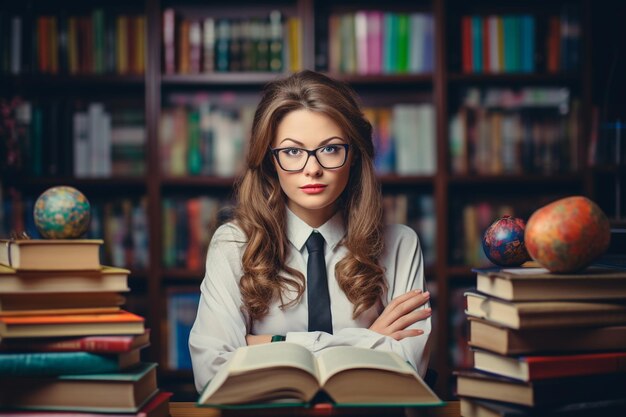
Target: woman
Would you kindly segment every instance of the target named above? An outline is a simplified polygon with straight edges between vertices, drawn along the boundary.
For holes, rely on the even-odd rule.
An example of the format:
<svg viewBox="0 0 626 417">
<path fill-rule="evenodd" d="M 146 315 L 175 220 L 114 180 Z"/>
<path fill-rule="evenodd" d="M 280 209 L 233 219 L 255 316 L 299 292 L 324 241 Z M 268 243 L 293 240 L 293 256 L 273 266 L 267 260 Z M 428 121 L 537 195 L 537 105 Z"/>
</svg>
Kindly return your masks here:
<svg viewBox="0 0 626 417">
<path fill-rule="evenodd" d="M 239 346 L 283 340 L 300 344 L 315 353 L 332 346 L 349 345 L 396 352 L 424 375 L 428 360 L 427 340 L 431 329 L 428 291 L 424 292 L 423 259 L 418 238 L 413 230 L 403 225 L 383 226 L 380 189 L 373 166 L 372 128 L 361 112 L 356 95 L 348 86 L 317 73 L 304 71 L 268 84 L 255 114 L 245 173 L 237 185 L 237 204 L 233 221 L 222 225 L 214 234 L 208 252 L 198 312 L 189 340 L 196 388 L 200 391 Z"/>
</svg>

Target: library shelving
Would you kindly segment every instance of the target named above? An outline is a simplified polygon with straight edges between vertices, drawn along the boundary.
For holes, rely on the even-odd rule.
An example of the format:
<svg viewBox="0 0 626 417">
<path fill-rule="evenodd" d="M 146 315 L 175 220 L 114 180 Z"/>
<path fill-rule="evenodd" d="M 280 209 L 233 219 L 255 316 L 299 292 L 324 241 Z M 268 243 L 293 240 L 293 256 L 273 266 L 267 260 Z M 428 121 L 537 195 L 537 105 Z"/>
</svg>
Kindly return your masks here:
<svg viewBox="0 0 626 417">
<path fill-rule="evenodd" d="M 381 169 L 381 185 L 390 205 L 419 214 L 397 213 L 396 217 L 429 231 L 423 238 L 430 263 L 425 273 L 434 304 L 432 366 L 438 373 L 437 392 L 444 398 L 452 398 L 452 375 L 461 342 L 455 320 L 460 309 L 458 294 L 472 282 L 471 259 L 462 243 L 470 228 L 479 234 L 477 214 L 489 213 L 491 222 L 501 211 L 513 207 L 517 215 L 525 215 L 558 195 L 591 194 L 595 183 L 589 180 L 586 152 L 591 129 L 592 69 L 590 64 L 591 0 L 517 1 L 420 0 L 415 2 L 358 0 L 293 0 L 212 2 L 189 0 L 179 2 L 158 0 L 97 2 L 64 0 L 52 6 L 45 1 L 29 0 L 0 7 L 0 39 L 7 52 L 17 30 L 24 46 L 18 51 L 0 56 L 0 99 L 23 98 L 34 108 L 52 102 L 67 125 L 78 112 L 102 112 L 102 105 L 114 121 L 132 119 L 136 108 L 143 115 L 128 125 L 143 132 L 142 150 L 143 172 L 133 174 L 105 169 L 104 178 L 92 178 L 94 172 L 77 176 L 71 160 L 54 153 L 69 166 L 34 173 L 28 166 L 34 155 L 25 155 L 21 168 L 0 159 L 2 198 L 9 202 L 14 194 L 32 199 L 49 186 L 60 184 L 74 185 L 94 200 L 143 197 L 147 224 L 149 264 L 133 270 L 138 282 L 137 304 L 153 333 L 148 355 L 159 363 L 160 386 L 175 391 L 175 400 L 195 400 L 191 371 L 172 369 L 168 350 L 172 319 L 168 314 L 168 296 L 178 288 L 196 288 L 203 277 L 204 261 L 191 269 L 183 249 L 170 253 L 164 244 L 183 224 L 169 221 L 183 217 L 192 204 L 214 209 L 230 199 L 235 174 L 207 159 L 194 169 L 188 160 L 172 162 L 177 140 L 190 141 L 196 133 L 176 137 L 175 123 L 211 114 L 233 129 L 242 129 L 265 83 L 297 69 L 314 69 L 352 84 L 379 122 L 401 107 L 405 115 L 417 115 L 431 133 L 418 140 L 433 152 L 417 166 L 410 159 Z M 527 90 L 531 96 L 566 90 L 568 95 L 559 102 L 489 102 L 489 96 L 508 97 Z M 45 38 L 46 30 L 51 30 L 59 60 L 51 70 L 42 46 L 33 52 L 32 43 Z M 541 121 L 527 138 L 542 137 L 540 142 L 529 143 L 529 155 L 505 145 L 512 136 L 523 143 L 523 127 Z M 258 55 L 252 63 L 240 52 L 250 45 L 270 55 L 274 41 L 279 43 L 280 56 Z M 73 135 L 71 128 L 56 124 L 56 146 L 73 144 L 62 135 Z M 70 21 L 95 38 L 78 42 L 77 34 L 65 31 Z M 239 59 L 232 69 L 218 59 L 203 58 L 217 53 Z M 363 29 L 378 27 L 374 40 L 362 37 Z M 549 172 L 533 169 L 549 160 Z M 119 35 L 131 40 L 120 51 Z M 504 155 L 514 159 L 505 164 L 494 163 Z M 362 57 L 369 50 L 378 50 L 378 56 Z M 14 17 L 21 17 L 21 29 L 15 29 Z M 491 128 L 476 135 L 467 129 Z M 84 42 L 99 44 L 92 52 Z M 215 217 L 202 220 L 205 226 L 214 221 Z M 611 175 L 613 170 L 599 171 L 599 175 Z M 119 106 L 133 109 L 114 113 Z M 277 70 L 268 70 L 274 58 Z"/>
</svg>

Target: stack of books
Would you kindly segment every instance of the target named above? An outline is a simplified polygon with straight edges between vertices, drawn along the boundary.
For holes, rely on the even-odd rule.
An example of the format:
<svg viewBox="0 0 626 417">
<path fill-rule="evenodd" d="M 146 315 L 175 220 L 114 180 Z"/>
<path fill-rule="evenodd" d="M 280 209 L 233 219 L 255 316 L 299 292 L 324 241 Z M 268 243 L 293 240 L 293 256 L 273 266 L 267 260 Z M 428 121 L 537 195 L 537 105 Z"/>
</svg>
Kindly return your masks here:
<svg viewBox="0 0 626 417">
<path fill-rule="evenodd" d="M 489 416 L 541 416 L 626 415 L 626 270 L 591 266 L 581 273 L 569 274 L 552 274 L 544 268 L 501 268 L 478 269 L 476 290 L 465 292 L 469 323 L 469 345 L 472 350 L 474 368 L 457 371 L 457 394 L 461 399 L 461 412 L 464 417 Z"/>
<path fill-rule="evenodd" d="M 156 363 L 141 363 L 140 350 L 149 345 L 149 329 L 144 328 L 144 319 L 121 308 L 125 300 L 122 294 L 128 291 L 128 270 L 100 265 L 99 252 L 103 240 L 34 240 L 0 240 L 0 416 L 21 415 L 13 410 L 34 410 L 29 416 L 71 415 L 75 417 L 97 416 L 102 413 L 132 416 L 166 417 L 169 413 L 169 393 L 159 392 L 156 379 Z"/>
</svg>

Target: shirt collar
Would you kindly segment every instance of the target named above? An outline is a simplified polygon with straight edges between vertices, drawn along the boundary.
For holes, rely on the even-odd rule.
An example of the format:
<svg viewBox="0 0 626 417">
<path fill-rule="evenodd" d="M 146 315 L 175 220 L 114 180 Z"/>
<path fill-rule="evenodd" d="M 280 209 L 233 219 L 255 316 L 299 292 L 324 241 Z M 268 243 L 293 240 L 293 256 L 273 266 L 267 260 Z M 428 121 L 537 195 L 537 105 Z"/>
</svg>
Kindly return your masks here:
<svg viewBox="0 0 626 417">
<path fill-rule="evenodd" d="M 287 236 L 290 242 L 296 247 L 298 251 L 301 251 L 311 233 L 315 230 L 321 233 L 329 249 L 333 250 L 344 236 L 346 232 L 342 214 L 339 210 L 335 215 L 324 224 L 317 228 L 313 228 L 297 216 L 287 206 L 286 210 L 287 218 Z"/>
</svg>

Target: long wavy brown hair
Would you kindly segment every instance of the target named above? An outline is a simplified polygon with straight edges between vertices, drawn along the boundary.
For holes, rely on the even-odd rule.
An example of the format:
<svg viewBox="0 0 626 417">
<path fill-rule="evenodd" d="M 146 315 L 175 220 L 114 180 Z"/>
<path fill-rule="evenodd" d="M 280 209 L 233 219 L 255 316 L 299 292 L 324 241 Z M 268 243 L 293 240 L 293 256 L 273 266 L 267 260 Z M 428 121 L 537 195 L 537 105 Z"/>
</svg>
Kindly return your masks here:
<svg viewBox="0 0 626 417">
<path fill-rule="evenodd" d="M 254 116 L 245 172 L 236 185 L 237 204 L 233 218 L 249 238 L 242 259 L 243 271 L 240 286 L 244 308 L 252 321 L 261 319 L 268 313 L 270 303 L 277 297 L 281 300 L 281 308 L 287 308 L 299 302 L 304 292 L 306 281 L 302 273 L 286 265 L 289 244 L 286 234 L 286 197 L 281 189 L 269 149 L 282 119 L 290 112 L 301 109 L 322 113 L 332 119 L 341 129 L 351 146 L 352 162 L 349 181 L 340 198 L 339 206 L 342 210 L 347 232 L 341 243 L 347 248 L 348 254 L 336 264 L 335 276 L 340 287 L 354 306 L 353 319 L 380 300 L 386 288 L 383 269 L 378 262 L 383 250 L 383 213 L 380 188 L 373 165 L 372 127 L 362 113 L 356 93 L 345 84 L 313 71 L 303 71 L 267 84 Z M 298 295 L 291 301 L 286 303 L 283 294 L 287 291 L 294 291 Z"/>
</svg>

